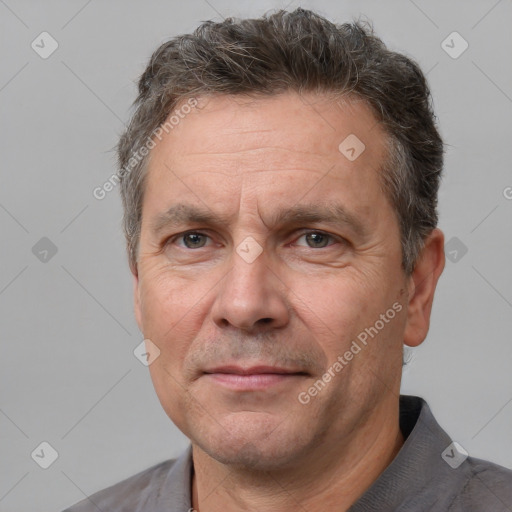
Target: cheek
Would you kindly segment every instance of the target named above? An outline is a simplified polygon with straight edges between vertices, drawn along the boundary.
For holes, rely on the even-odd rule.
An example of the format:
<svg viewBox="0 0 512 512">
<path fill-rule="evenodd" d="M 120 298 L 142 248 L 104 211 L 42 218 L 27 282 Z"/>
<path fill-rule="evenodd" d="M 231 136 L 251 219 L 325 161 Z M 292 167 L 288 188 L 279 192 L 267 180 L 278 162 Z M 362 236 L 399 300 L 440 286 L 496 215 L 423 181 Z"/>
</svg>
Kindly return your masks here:
<svg viewBox="0 0 512 512">
<path fill-rule="evenodd" d="M 355 319 L 360 316 L 365 316 L 372 303 L 376 298 L 373 290 L 365 286 L 365 284 L 350 277 L 350 270 L 340 270 L 337 276 L 332 274 L 324 279 L 317 281 L 313 287 L 309 278 L 302 284 L 295 280 L 294 295 L 299 299 L 297 303 L 304 305 L 300 308 L 312 318 L 317 317 L 326 327 L 337 328 L 352 325 Z"/>
<path fill-rule="evenodd" d="M 145 337 L 151 339 L 159 348 L 164 361 L 174 363 L 180 360 L 201 324 L 201 317 L 204 313 L 204 305 L 201 299 L 204 294 L 202 287 L 183 279 L 172 277 L 169 272 L 156 271 L 153 268 L 153 272 L 143 273 L 140 285 L 142 323 Z"/>
<path fill-rule="evenodd" d="M 303 322 L 318 341 L 322 345 L 330 360 L 336 359 L 338 355 L 343 354 L 357 336 L 375 324 L 379 319 L 381 314 L 385 314 L 392 306 L 397 296 L 391 283 L 385 281 L 377 276 L 356 274 L 348 269 L 335 278 L 327 279 L 313 289 L 308 285 L 303 286 L 296 282 L 294 288 L 294 295 L 299 298 L 295 307 Z M 391 321 L 382 331 L 386 330 L 390 334 Z"/>
<path fill-rule="evenodd" d="M 161 265 L 154 264 L 141 267 L 140 279 L 141 301 L 141 309 L 146 320 L 157 323 L 161 321 L 172 324 L 176 319 L 181 317 L 186 311 L 191 309 L 195 303 L 197 303 L 200 296 L 200 292 L 197 285 L 176 276 L 173 272 Z"/>
</svg>

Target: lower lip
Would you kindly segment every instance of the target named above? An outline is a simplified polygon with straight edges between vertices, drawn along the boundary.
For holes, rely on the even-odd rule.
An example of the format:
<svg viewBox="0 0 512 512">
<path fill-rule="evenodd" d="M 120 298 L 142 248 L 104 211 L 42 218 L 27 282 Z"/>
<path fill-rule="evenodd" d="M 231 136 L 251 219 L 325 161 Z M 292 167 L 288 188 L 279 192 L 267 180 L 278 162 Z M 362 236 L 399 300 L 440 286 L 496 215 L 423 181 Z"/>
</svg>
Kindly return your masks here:
<svg viewBox="0 0 512 512">
<path fill-rule="evenodd" d="M 251 374 L 247 375 L 219 373 L 205 375 L 215 382 L 225 387 L 236 390 L 260 390 L 269 388 L 283 383 L 287 383 L 301 376 L 300 374 Z"/>
</svg>

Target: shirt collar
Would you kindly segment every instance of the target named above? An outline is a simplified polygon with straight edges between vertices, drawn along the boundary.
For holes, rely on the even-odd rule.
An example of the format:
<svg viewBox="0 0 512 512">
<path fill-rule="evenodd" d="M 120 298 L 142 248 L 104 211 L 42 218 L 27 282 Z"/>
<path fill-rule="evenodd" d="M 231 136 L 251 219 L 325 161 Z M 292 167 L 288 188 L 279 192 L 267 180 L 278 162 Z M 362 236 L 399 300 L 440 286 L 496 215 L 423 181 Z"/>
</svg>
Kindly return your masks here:
<svg viewBox="0 0 512 512">
<path fill-rule="evenodd" d="M 354 505 L 350 508 L 350 512 L 361 512 L 371 509 L 378 503 L 381 510 L 392 509 L 405 501 L 409 496 L 413 496 L 425 487 L 425 483 L 434 478 L 446 464 L 441 457 L 443 450 L 450 444 L 451 440 L 438 424 L 425 401 L 418 397 L 402 395 L 400 399 L 400 428 L 406 441 L 392 462 Z M 179 510 L 188 511 L 191 507 L 191 489 L 193 468 L 192 461 L 192 449 L 190 445 L 172 466 L 167 476 L 160 495 L 156 497 L 157 505 L 154 512 L 167 512 L 171 510 Z"/>
<path fill-rule="evenodd" d="M 187 448 L 174 463 L 169 471 L 156 499 L 155 507 L 151 509 L 155 512 L 167 512 L 172 511 L 187 512 L 192 509 L 191 500 L 192 474 L 193 470 L 192 457 L 192 447 L 190 444 Z"/>
<path fill-rule="evenodd" d="M 399 505 L 409 500 L 415 496 L 419 496 L 429 481 L 433 480 L 446 471 L 446 464 L 440 455 L 451 442 L 451 439 L 438 424 L 426 402 L 418 397 L 402 395 L 400 399 L 400 429 L 406 439 L 402 447 L 392 462 L 369 488 L 349 510 L 349 512 L 361 512 L 375 509 L 378 503 L 378 510 L 398 510 Z"/>
</svg>

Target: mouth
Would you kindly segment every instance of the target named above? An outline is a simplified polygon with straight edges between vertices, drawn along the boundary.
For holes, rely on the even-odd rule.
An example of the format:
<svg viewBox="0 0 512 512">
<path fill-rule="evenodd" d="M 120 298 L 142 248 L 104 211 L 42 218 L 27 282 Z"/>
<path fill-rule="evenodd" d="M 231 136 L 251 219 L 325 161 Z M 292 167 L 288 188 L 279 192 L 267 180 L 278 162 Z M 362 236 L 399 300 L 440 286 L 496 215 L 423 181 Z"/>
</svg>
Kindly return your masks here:
<svg viewBox="0 0 512 512">
<path fill-rule="evenodd" d="M 204 371 L 204 376 L 216 384 L 230 389 L 242 391 L 261 390 L 276 386 L 289 384 L 308 375 L 306 372 L 294 369 L 285 368 L 270 366 L 262 366 L 244 367 L 231 365 L 213 368 Z"/>
</svg>

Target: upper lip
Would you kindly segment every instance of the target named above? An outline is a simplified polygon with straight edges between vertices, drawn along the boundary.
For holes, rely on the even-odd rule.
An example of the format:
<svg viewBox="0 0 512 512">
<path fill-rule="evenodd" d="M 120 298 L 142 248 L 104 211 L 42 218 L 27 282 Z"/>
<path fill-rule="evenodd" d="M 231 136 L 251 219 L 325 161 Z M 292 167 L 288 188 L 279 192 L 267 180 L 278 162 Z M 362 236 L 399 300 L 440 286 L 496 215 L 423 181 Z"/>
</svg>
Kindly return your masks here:
<svg viewBox="0 0 512 512">
<path fill-rule="evenodd" d="M 299 370 L 292 369 L 272 366 L 261 365 L 244 368 L 244 367 L 233 365 L 229 365 L 227 366 L 221 366 L 212 368 L 204 371 L 204 373 L 209 374 L 219 373 L 228 374 L 246 375 L 263 374 L 301 374 L 306 373 Z"/>
</svg>

